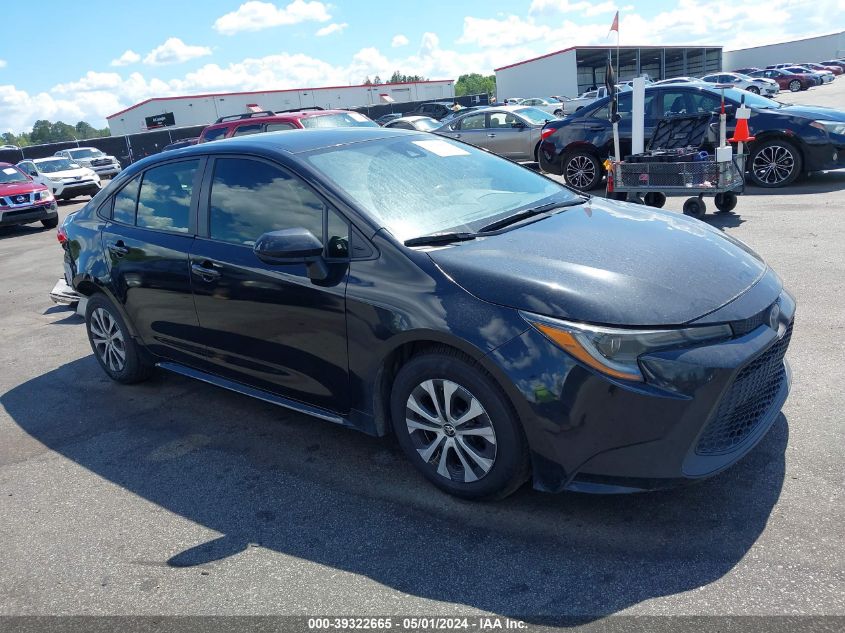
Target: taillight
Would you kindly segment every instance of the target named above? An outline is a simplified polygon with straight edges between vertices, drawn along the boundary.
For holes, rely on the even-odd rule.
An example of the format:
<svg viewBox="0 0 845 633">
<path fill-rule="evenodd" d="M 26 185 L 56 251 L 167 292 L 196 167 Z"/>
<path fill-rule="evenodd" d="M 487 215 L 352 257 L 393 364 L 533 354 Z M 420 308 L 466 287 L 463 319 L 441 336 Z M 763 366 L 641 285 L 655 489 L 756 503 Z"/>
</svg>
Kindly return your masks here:
<svg viewBox="0 0 845 633">
<path fill-rule="evenodd" d="M 542 130 L 540 136 L 542 140 L 544 140 L 553 134 L 557 130 L 554 128 L 547 128 Z"/>
<path fill-rule="evenodd" d="M 68 241 L 68 237 L 66 231 L 62 226 L 57 229 L 57 237 L 59 244 L 64 245 Z"/>
</svg>

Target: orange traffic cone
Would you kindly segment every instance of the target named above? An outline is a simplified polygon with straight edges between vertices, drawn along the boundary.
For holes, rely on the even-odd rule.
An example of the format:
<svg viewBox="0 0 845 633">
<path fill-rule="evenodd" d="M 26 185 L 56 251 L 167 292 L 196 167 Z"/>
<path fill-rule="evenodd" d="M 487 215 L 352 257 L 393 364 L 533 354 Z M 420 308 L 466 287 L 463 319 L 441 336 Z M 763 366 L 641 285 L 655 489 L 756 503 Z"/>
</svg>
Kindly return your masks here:
<svg viewBox="0 0 845 633">
<path fill-rule="evenodd" d="M 744 118 L 738 118 L 736 121 L 736 127 L 733 136 L 728 140 L 733 143 L 746 143 L 755 140 L 755 137 L 751 136 L 750 135 L 748 124 L 748 120 Z"/>
</svg>

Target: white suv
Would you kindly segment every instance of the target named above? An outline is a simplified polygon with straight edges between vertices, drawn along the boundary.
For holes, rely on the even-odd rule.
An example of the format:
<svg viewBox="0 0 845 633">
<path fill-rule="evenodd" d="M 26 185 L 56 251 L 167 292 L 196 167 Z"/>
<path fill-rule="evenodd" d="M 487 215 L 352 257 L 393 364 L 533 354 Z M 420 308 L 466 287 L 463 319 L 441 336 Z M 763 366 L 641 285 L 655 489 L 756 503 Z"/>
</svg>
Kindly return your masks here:
<svg viewBox="0 0 845 633">
<path fill-rule="evenodd" d="M 16 165 L 35 181 L 48 187 L 56 198 L 68 200 L 81 195 L 88 195 L 93 196 L 100 191 L 101 183 L 99 176 L 91 169 L 80 165 L 64 157 L 49 157 L 51 158 L 29 159 L 20 162 Z"/>
<path fill-rule="evenodd" d="M 66 158 L 84 167 L 88 167 L 97 173 L 100 177 L 111 177 L 117 174 L 121 171 L 121 166 L 119 161 L 114 157 L 106 154 L 97 148 L 91 147 L 81 147 L 62 150 L 55 153 L 55 156 Z"/>
</svg>

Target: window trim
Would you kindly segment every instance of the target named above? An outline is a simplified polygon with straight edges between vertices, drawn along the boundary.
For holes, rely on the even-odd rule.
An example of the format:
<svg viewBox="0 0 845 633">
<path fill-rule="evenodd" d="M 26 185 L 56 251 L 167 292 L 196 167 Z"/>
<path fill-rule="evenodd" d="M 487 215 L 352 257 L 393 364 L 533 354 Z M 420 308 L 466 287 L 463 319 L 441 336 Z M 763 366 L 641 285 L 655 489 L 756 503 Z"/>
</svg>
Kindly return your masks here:
<svg viewBox="0 0 845 633">
<path fill-rule="evenodd" d="M 97 214 L 106 221 L 122 227 L 130 227 L 146 231 L 152 231 L 156 233 L 193 237 L 197 236 L 197 219 L 198 197 L 199 188 L 203 182 L 203 176 L 206 170 L 208 159 L 207 155 L 196 155 L 188 157 L 181 157 L 177 159 L 163 161 L 149 166 L 145 169 L 131 176 L 98 207 Z M 148 171 L 166 165 L 192 161 L 199 161 L 192 186 L 191 202 L 189 209 L 189 232 L 172 231 L 137 225 L 137 209 L 141 188 L 145 176 Z M 128 224 L 114 219 L 114 203 L 116 195 L 136 179 L 140 179 L 137 194 L 135 200 L 135 220 L 133 224 Z M 104 207 L 108 208 L 109 214 L 107 218 L 99 213 Z"/>
</svg>

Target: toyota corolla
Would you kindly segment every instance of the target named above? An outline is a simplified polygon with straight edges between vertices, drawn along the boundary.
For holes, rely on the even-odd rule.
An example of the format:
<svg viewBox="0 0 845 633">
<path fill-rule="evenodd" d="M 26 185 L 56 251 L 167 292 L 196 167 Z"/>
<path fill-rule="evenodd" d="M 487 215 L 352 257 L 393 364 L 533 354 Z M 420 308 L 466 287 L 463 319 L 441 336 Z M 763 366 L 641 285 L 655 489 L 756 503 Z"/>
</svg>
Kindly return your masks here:
<svg viewBox="0 0 845 633">
<path fill-rule="evenodd" d="M 69 281 L 84 298 L 88 338 L 103 371 L 120 384 L 141 381 L 158 367 L 377 436 L 394 434 L 411 463 L 438 488 L 466 498 L 502 498 L 530 479 L 537 490 L 615 492 L 651 489 L 716 474 L 749 453 L 777 419 L 791 384 L 786 355 L 796 304 L 777 276 L 749 247 L 704 223 L 680 215 L 581 195 L 538 173 L 464 143 L 409 131 L 361 128 L 280 132 L 210 143 L 153 156 L 128 168 L 61 227 Z"/>
</svg>

